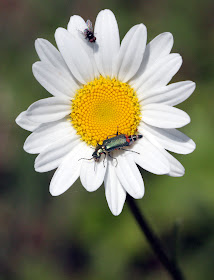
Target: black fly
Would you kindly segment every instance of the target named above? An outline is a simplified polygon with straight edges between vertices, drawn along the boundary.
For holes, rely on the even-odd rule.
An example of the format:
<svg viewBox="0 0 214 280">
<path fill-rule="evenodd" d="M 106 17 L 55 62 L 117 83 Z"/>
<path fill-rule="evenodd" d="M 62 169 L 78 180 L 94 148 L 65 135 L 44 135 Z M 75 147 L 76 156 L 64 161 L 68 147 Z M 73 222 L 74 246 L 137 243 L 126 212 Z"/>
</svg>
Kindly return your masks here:
<svg viewBox="0 0 214 280">
<path fill-rule="evenodd" d="M 94 36 L 92 24 L 90 20 L 87 20 L 86 23 L 87 27 L 84 31 L 85 39 L 86 39 L 90 40 L 88 41 L 92 43 L 96 41 L 96 37 Z"/>
</svg>

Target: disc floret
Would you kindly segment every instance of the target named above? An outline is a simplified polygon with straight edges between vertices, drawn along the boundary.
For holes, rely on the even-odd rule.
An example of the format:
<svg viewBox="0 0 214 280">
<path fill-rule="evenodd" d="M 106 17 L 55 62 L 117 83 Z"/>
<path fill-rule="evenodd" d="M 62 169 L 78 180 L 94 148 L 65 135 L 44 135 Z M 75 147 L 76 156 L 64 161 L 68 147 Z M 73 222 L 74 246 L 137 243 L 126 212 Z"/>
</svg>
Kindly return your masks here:
<svg viewBox="0 0 214 280">
<path fill-rule="evenodd" d="M 76 93 L 72 101 L 72 108 L 70 116 L 73 127 L 77 130 L 77 134 L 81 135 L 81 139 L 90 145 L 96 146 L 98 142 L 100 145 L 109 135 L 113 135 L 117 133 L 117 129 L 121 133 L 130 135 L 135 134 L 138 125 L 140 121 L 140 107 L 136 93 L 130 85 L 122 82 L 114 78 L 112 79 L 101 76 L 86 84 L 80 89 Z"/>
</svg>

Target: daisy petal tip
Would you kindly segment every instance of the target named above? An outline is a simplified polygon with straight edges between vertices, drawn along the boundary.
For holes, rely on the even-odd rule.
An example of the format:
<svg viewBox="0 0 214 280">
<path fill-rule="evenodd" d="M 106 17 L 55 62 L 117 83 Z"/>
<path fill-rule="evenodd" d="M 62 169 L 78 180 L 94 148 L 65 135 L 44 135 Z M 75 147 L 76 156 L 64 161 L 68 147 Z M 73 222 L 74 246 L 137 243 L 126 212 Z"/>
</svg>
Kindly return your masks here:
<svg viewBox="0 0 214 280">
<path fill-rule="evenodd" d="M 196 87 L 196 83 L 192 81 L 189 81 L 189 84 L 191 88 L 193 94 L 194 90 L 195 92 Z"/>
<path fill-rule="evenodd" d="M 102 13 L 114 15 L 114 13 L 109 9 L 105 9 L 101 11 Z"/>
<path fill-rule="evenodd" d="M 75 15 L 71 16 L 67 26 L 67 30 L 72 34 L 75 35 L 73 34 L 80 32 L 78 31 L 83 30 L 88 27 L 87 26 L 83 18 L 78 15 Z"/>
<path fill-rule="evenodd" d="M 54 36 L 56 40 L 59 36 L 59 35 L 61 32 L 63 28 L 59 27 L 56 29 Z"/>
<path fill-rule="evenodd" d="M 50 183 L 49 190 L 49 191 L 52 196 L 58 196 L 62 194 L 67 191 L 70 187 L 70 186 L 66 188 L 65 188 L 57 183 L 54 178 L 56 177 L 53 177 Z"/>
<path fill-rule="evenodd" d="M 131 196 L 135 199 L 142 199 L 145 193 L 145 188 L 142 188 L 142 190 L 137 192 L 138 193 L 135 193 L 134 197 L 133 195 Z"/>
<path fill-rule="evenodd" d="M 168 162 L 167 166 L 166 164 L 162 166 L 162 167 L 159 171 L 159 172 L 154 173 L 157 175 L 165 175 L 169 173 L 170 171 L 170 163 Z"/>
<path fill-rule="evenodd" d="M 73 21 L 74 20 L 78 20 L 83 19 L 78 15 L 72 15 L 69 20 L 68 26 L 69 24 L 69 23 Z"/>
<path fill-rule="evenodd" d="M 187 80 L 183 82 L 179 82 L 182 83 L 183 83 L 184 86 L 186 86 L 186 89 L 191 91 L 192 94 L 196 88 L 196 83 L 192 81 L 188 80 Z"/>
<path fill-rule="evenodd" d="M 95 185 L 92 183 L 93 184 L 88 183 L 90 184 L 86 184 L 86 183 L 82 181 L 81 176 L 80 179 L 81 183 L 85 189 L 89 192 L 93 192 L 97 190 L 100 186 L 101 185 Z"/>
<path fill-rule="evenodd" d="M 186 124 L 185 122 L 184 126 L 190 123 L 191 121 L 191 120 L 190 116 L 186 113 Z"/>
<path fill-rule="evenodd" d="M 145 43 L 146 45 L 147 34 L 147 30 L 146 26 L 142 23 L 136 25 L 132 28 L 136 30 L 134 31 L 138 33 L 135 34 L 138 34 L 139 37 L 143 37 L 140 39 L 144 40 L 142 39 L 145 38 Z"/>
<path fill-rule="evenodd" d="M 121 213 L 122 212 L 125 201 L 125 198 L 122 202 L 121 200 L 121 203 L 111 203 L 114 201 L 111 201 L 107 200 L 109 208 L 111 212 L 114 216 L 119 216 Z"/>
<path fill-rule="evenodd" d="M 25 124 L 24 115 L 26 116 L 26 111 L 22 112 L 17 116 L 17 118 L 15 120 L 16 124 L 22 128 L 29 130 L 30 129 L 27 129 Z"/>
<path fill-rule="evenodd" d="M 165 37 L 166 39 L 171 40 L 173 41 L 173 37 L 172 33 L 168 32 L 163 32 L 161 35 Z"/>
<path fill-rule="evenodd" d="M 34 164 L 34 168 L 36 172 L 41 173 L 47 172 L 47 170 L 45 170 L 44 163 L 42 166 L 40 159 L 40 155 L 38 155 L 35 160 Z"/>
<path fill-rule="evenodd" d="M 38 63 L 39 61 L 32 64 L 32 72 L 35 78 L 36 78 L 37 75 L 37 72 L 38 72 L 38 66 L 39 66 Z M 40 62 L 42 62 L 40 61 Z"/>
<path fill-rule="evenodd" d="M 31 108 L 32 104 L 31 104 L 26 111 L 26 116 L 29 120 L 34 121 L 30 119 L 33 117 L 32 116 L 31 112 Z"/>
<path fill-rule="evenodd" d="M 173 53 L 169 55 L 174 56 L 174 60 L 176 61 L 176 64 L 180 65 L 180 68 L 183 62 L 183 59 L 181 55 L 177 53 Z"/>
<path fill-rule="evenodd" d="M 54 35 L 56 42 L 59 40 L 63 39 L 67 34 L 67 30 L 61 27 L 58 27 L 56 30 Z"/>
<path fill-rule="evenodd" d="M 20 123 L 23 113 L 22 111 L 16 118 L 15 120 L 16 124 L 20 126 Z"/>
<path fill-rule="evenodd" d="M 35 47 L 36 49 L 42 46 L 43 44 L 46 40 L 42 38 L 37 38 L 35 41 Z"/>
<path fill-rule="evenodd" d="M 62 194 L 64 192 L 60 192 L 58 189 L 51 186 L 50 187 L 49 191 L 52 196 L 58 196 Z"/>
<path fill-rule="evenodd" d="M 120 209 L 117 208 L 113 209 L 115 208 L 110 208 L 111 213 L 115 216 L 119 216 L 121 213 L 123 209 L 124 208 Z"/>
<path fill-rule="evenodd" d="M 38 166 L 37 165 L 36 163 L 34 166 L 35 171 L 39 173 L 40 173 L 47 172 L 43 170 L 42 167 Z M 26 150 L 26 152 L 27 152 L 27 151 Z"/>
<path fill-rule="evenodd" d="M 34 46 L 35 44 L 35 49 L 37 50 L 40 44 L 40 38 L 37 38 L 35 41 Z"/>
<path fill-rule="evenodd" d="M 97 17 L 102 17 L 104 19 L 108 18 L 111 19 L 109 18 L 114 19 L 116 20 L 114 13 L 110 10 L 109 9 L 105 9 L 103 10 L 102 10 L 99 12 Z"/>
<path fill-rule="evenodd" d="M 29 119 L 26 114 L 26 111 L 22 111 L 24 112 L 21 112 L 15 120 L 16 124 L 20 126 L 22 128 L 28 131 L 31 131 L 32 132 L 39 127 L 40 123 L 37 123 L 33 122 L 30 120 Z"/>
<path fill-rule="evenodd" d="M 147 31 L 147 27 L 142 23 L 141 23 L 137 26 L 140 26 L 137 28 L 144 30 L 142 31 Z"/>
<path fill-rule="evenodd" d="M 35 73 L 40 65 L 41 65 L 42 62 L 40 61 L 38 61 L 32 64 L 32 71 L 35 77 Z"/>
<path fill-rule="evenodd" d="M 28 153 L 30 153 L 28 145 L 29 144 L 25 141 L 24 145 L 23 146 L 24 151 Z"/>
<path fill-rule="evenodd" d="M 196 148 L 196 143 L 191 139 L 189 143 L 189 153 L 192 153 Z"/>
<path fill-rule="evenodd" d="M 171 176 L 172 177 L 181 177 L 185 175 L 185 168 L 182 166 L 183 167 L 178 170 L 174 171 L 170 171 L 167 175 Z"/>
<path fill-rule="evenodd" d="M 91 193 L 96 191 L 99 187 L 93 188 L 95 187 L 90 187 L 92 188 L 88 187 L 87 190 L 88 192 L 92 192 Z"/>
<path fill-rule="evenodd" d="M 196 83 L 192 81 L 192 82 L 194 86 L 194 90 L 196 87 Z"/>
</svg>

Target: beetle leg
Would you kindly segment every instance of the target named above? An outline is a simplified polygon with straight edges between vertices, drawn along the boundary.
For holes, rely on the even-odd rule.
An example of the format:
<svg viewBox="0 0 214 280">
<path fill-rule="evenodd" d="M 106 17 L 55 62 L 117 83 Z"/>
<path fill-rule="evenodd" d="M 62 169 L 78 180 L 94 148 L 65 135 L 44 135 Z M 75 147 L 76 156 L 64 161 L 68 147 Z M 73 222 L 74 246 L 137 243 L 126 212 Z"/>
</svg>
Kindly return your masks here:
<svg viewBox="0 0 214 280">
<path fill-rule="evenodd" d="M 139 154 L 141 153 L 135 151 L 129 150 L 122 148 L 119 149 L 122 150 L 127 151 Z"/>
<path fill-rule="evenodd" d="M 104 155 L 103 165 L 105 168 L 105 164 L 104 163 L 106 158 L 106 153 L 104 151 L 103 153 L 105 156 Z"/>
<path fill-rule="evenodd" d="M 111 156 L 110 153 L 108 153 L 109 157 L 111 157 L 111 158 L 116 160 L 116 163 L 115 168 L 117 166 L 118 162 L 116 158 Z"/>
<path fill-rule="evenodd" d="M 110 136 L 116 136 L 114 135 L 118 136 L 119 134 L 123 134 L 118 131 L 118 125 L 117 128 L 117 133 L 112 135 L 110 135 L 106 138 L 108 139 Z"/>
<path fill-rule="evenodd" d="M 119 134 L 112 134 L 114 135 L 109 135 L 108 134 L 107 139 L 109 139 L 109 137 L 114 136 Z"/>
<path fill-rule="evenodd" d="M 122 134 L 123 133 L 119 132 L 118 127 L 117 125 L 117 134 L 116 135 Z"/>
<path fill-rule="evenodd" d="M 95 167 L 96 161 L 94 161 L 94 173 L 95 171 Z"/>
</svg>

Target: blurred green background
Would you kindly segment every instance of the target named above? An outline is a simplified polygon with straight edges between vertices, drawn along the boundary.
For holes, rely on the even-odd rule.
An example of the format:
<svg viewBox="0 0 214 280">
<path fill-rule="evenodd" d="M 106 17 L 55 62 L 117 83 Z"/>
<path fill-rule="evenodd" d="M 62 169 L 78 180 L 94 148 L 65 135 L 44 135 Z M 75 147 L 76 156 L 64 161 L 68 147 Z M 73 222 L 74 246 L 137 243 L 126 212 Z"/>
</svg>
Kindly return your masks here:
<svg viewBox="0 0 214 280">
<path fill-rule="evenodd" d="M 78 0 L 0 0 L 1 57 L 0 78 L 0 137 L 1 142 L 0 153 L 0 280 L 49 280 L 87 279 L 91 280 L 102 279 L 140 279 L 149 280 L 170 279 L 167 273 L 154 255 L 134 220 L 126 204 L 120 217 L 114 217 L 109 210 L 105 199 L 103 185 L 97 192 L 87 193 L 78 181 L 64 194 L 58 197 L 51 197 L 48 189 L 52 172 L 41 174 L 35 172 L 33 166 L 35 156 L 25 153 L 22 148 L 25 140 L 29 133 L 16 125 L 14 120 L 19 113 L 25 110 L 33 101 L 50 96 L 37 82 L 32 75 L 31 66 L 38 59 L 34 47 L 34 40 L 39 37 L 48 39 L 54 44 L 54 31 L 59 26 L 66 27 L 71 15 L 78 14 L 94 23 L 97 14 L 101 9 L 110 8 L 115 14 L 119 24 L 121 39 L 133 25 L 143 22 L 147 27 L 149 41 L 161 32 L 169 31 L 174 35 L 175 43 L 172 51 L 182 54 L 184 65 L 172 81 L 191 80 L 196 81 L 197 87 L 193 95 L 179 107 L 190 114 L 192 122 L 182 130 L 196 142 L 197 148 L 193 154 L 176 156 L 186 168 L 186 174 L 181 178 L 173 178 L 166 176 L 158 176 L 142 171 L 146 188 L 145 196 L 138 204 L 163 242 L 170 251 L 173 246 L 174 227 L 178 224 L 177 255 L 180 264 L 188 279 L 214 279 L 214 176 L 213 165 L 214 151 L 213 147 L 214 131 L 213 125 L 214 115 L 214 97 L 213 93 L 214 63 L 213 58 L 214 40 L 213 1 L 209 0 L 174 0 L 127 1 L 117 0 L 102 1 L 94 0 L 88 1 Z"/>
</svg>

